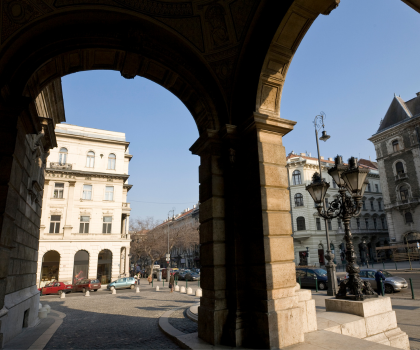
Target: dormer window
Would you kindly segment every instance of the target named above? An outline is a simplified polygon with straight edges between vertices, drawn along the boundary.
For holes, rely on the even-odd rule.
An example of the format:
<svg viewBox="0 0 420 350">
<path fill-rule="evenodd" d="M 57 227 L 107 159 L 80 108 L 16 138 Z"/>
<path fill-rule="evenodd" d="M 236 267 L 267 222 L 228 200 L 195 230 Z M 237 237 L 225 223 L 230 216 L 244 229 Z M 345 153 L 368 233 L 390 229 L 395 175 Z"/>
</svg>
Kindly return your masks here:
<svg viewBox="0 0 420 350">
<path fill-rule="evenodd" d="M 393 152 L 396 152 L 400 150 L 399 143 L 399 141 L 397 140 L 395 140 L 392 142 Z"/>
</svg>

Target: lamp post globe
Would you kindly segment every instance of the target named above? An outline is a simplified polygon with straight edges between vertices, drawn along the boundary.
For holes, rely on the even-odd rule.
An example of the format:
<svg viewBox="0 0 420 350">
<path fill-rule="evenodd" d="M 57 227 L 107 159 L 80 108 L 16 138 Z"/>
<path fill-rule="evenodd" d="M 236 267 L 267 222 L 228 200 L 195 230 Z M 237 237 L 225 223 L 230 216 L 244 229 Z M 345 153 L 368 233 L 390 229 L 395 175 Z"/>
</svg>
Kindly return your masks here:
<svg viewBox="0 0 420 350">
<path fill-rule="evenodd" d="M 341 174 L 341 178 L 344 180 L 346 188 L 352 196 L 360 196 L 367 176 L 370 171 L 369 169 L 361 168 L 357 166 L 355 158 L 351 157 L 349 160 L 349 165 L 348 169 Z"/>
<path fill-rule="evenodd" d="M 319 205 L 320 204 L 324 201 L 325 195 L 327 191 L 330 186 L 329 183 L 328 183 L 321 179 L 321 177 L 317 171 L 313 176 L 312 179 L 312 183 L 306 186 L 306 190 L 308 191 L 315 203 Z"/>
</svg>

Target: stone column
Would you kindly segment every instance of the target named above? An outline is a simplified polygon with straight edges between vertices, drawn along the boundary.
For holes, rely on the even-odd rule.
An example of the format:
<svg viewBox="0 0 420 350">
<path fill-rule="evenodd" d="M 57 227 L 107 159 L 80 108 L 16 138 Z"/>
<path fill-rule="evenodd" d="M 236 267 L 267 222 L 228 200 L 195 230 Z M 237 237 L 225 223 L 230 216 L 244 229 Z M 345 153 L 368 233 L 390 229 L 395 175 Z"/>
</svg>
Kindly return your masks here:
<svg viewBox="0 0 420 350">
<path fill-rule="evenodd" d="M 211 344 L 229 344 L 230 340 L 226 331 L 227 316 L 228 316 L 226 272 L 225 215 L 224 182 L 222 163 L 222 143 L 217 131 L 209 130 L 198 139 L 191 148 L 192 153 L 200 156 L 199 177 L 200 187 L 199 191 L 200 203 L 200 211 L 199 216 L 200 224 L 200 243 L 201 281 L 200 285 L 203 291 L 203 295 L 200 300 L 198 329 L 199 337 Z"/>
<path fill-rule="evenodd" d="M 65 224 L 63 227 L 64 233 L 64 237 L 66 238 L 70 238 L 71 236 L 73 226 L 72 225 L 72 214 L 74 203 L 74 193 L 76 181 L 69 181 L 68 195 L 66 213 Z"/>
<path fill-rule="evenodd" d="M 125 263 L 126 261 L 125 268 L 125 272 L 128 273 L 129 273 L 130 269 L 130 260 L 128 256 L 129 252 L 129 247 L 125 247 Z"/>
</svg>

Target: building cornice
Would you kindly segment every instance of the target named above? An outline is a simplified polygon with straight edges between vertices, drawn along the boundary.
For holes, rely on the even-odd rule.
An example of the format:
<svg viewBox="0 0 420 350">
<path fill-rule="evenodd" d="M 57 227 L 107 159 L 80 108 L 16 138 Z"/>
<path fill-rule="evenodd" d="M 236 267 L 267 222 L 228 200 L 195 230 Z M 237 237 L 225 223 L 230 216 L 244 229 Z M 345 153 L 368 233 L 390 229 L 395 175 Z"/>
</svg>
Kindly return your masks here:
<svg viewBox="0 0 420 350">
<path fill-rule="evenodd" d="M 420 115 L 418 115 L 412 118 L 411 118 L 400 124 L 398 124 L 394 126 L 392 126 L 385 130 L 379 133 L 372 135 L 368 140 L 374 143 L 380 142 L 385 140 L 392 136 L 399 134 L 401 131 L 406 129 L 419 122 L 420 122 Z"/>
<path fill-rule="evenodd" d="M 54 175 L 64 175 L 62 176 L 57 176 L 60 177 L 67 177 L 74 178 L 78 176 L 79 177 L 104 178 L 115 179 L 120 179 L 126 181 L 129 177 L 129 175 L 125 174 L 119 174 L 105 173 L 88 171 L 76 170 L 70 170 L 56 169 L 48 168 L 45 170 L 46 174 L 46 175 L 50 175 L 53 177 L 57 177 Z"/>
<path fill-rule="evenodd" d="M 91 141 L 107 143 L 107 144 L 111 143 L 115 144 L 124 145 L 126 150 L 130 143 L 130 142 L 112 139 L 97 137 L 82 135 L 69 134 L 60 132 L 61 129 L 56 129 L 56 137 L 59 138 L 64 137 L 72 139 L 76 139 L 87 140 Z"/>
</svg>

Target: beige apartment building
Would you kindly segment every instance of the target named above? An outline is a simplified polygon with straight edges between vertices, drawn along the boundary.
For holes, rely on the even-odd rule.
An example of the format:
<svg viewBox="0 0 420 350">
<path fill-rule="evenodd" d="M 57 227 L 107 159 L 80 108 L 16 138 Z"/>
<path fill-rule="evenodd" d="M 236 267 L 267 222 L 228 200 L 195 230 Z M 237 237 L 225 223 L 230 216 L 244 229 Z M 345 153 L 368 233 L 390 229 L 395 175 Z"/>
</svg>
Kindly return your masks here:
<svg viewBox="0 0 420 350">
<path fill-rule="evenodd" d="M 52 149 L 47 161 L 41 221 L 37 276 L 37 285 L 42 286 L 53 280 L 72 282 L 84 278 L 97 278 L 104 284 L 129 271 L 129 258 L 130 236 L 128 232 L 130 211 L 130 205 L 127 201 L 127 194 L 132 186 L 127 184 L 129 164 L 132 157 L 128 150 L 129 142 L 126 141 L 124 133 L 77 126 L 68 124 L 61 124 L 55 129 L 58 147 Z"/>
</svg>

